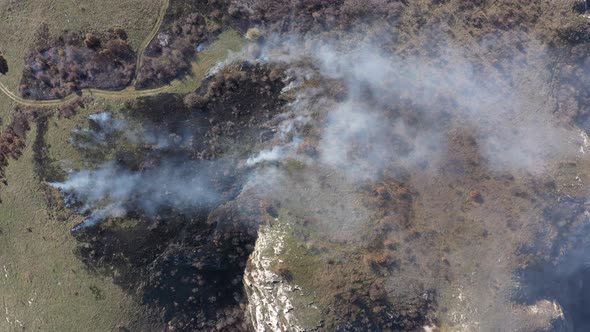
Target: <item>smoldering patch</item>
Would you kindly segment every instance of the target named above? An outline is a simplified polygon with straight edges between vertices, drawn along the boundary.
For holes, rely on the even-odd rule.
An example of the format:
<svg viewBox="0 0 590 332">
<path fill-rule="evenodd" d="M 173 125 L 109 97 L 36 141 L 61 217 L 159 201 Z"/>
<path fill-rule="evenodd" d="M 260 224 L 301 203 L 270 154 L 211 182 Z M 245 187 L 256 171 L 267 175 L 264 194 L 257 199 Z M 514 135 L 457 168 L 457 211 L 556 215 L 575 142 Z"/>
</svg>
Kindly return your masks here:
<svg viewBox="0 0 590 332">
<path fill-rule="evenodd" d="M 178 124 L 173 132 L 157 126 L 149 121 L 135 122 L 122 118 L 116 118 L 111 112 L 100 112 L 88 116 L 88 127 L 74 130 L 70 142 L 73 146 L 82 151 L 103 151 L 117 144 L 127 146 L 125 153 L 134 155 L 134 150 L 144 150 L 145 156 L 144 161 L 129 163 L 118 161 L 106 161 L 95 169 L 71 171 L 66 181 L 49 183 L 51 187 L 58 189 L 62 194 L 67 207 L 72 208 L 78 213 L 86 216 L 85 220 L 74 228 L 74 232 L 97 225 L 109 218 L 125 218 L 132 212 L 153 219 L 164 210 L 172 210 L 181 215 L 189 216 L 210 205 L 218 199 L 218 194 L 210 180 L 211 162 L 190 159 L 189 151 L 193 141 L 193 132 L 188 125 Z"/>
<path fill-rule="evenodd" d="M 255 61 L 290 64 L 291 80 L 298 103 L 310 105 L 305 110 L 293 108 L 308 124 L 315 122 L 308 115 L 317 112 L 329 114 L 323 128 L 320 161 L 330 166 L 346 166 L 350 171 L 350 176 L 370 178 L 385 166 L 394 164 L 409 168 L 436 162 L 437 156 L 445 150 L 444 136 L 449 127 L 467 124 L 479 129 L 478 146 L 490 169 L 497 171 L 527 171 L 537 174 L 542 173 L 553 160 L 573 155 L 571 138 L 575 129 L 552 125 L 556 120 L 543 92 L 545 88 L 541 85 L 537 90 L 531 90 L 526 86 L 516 86 L 504 76 L 487 72 L 483 66 L 474 62 L 470 54 L 448 42 L 446 47 L 439 50 L 440 56 L 436 59 L 418 56 L 405 58 L 384 54 L 379 48 L 360 43 L 357 47 L 345 47 L 337 42 L 320 43 L 313 40 L 303 40 L 296 36 L 282 37 L 272 36 L 262 45 L 261 54 Z M 335 80 L 344 83 L 344 97 L 331 94 L 328 87 L 324 86 L 322 98 L 308 92 L 318 87 L 317 81 Z M 526 66 L 512 59 L 500 59 L 503 70 L 521 73 L 523 77 L 528 77 Z M 543 61 L 543 48 L 533 41 L 523 52 L 534 54 L 536 61 Z M 281 150 L 294 150 L 288 148 L 289 142 L 283 142 L 285 148 L 272 147 L 269 151 L 275 160 Z M 301 130 L 286 127 L 293 137 L 301 138 Z M 354 156 L 354 146 L 362 146 L 362 155 Z M 373 170 L 358 164 L 364 162 L 373 166 Z M 341 100 L 334 104 L 335 97 Z"/>
<path fill-rule="evenodd" d="M 152 149 L 159 150 L 173 149 L 171 150 L 181 150 L 192 143 L 195 129 L 191 124 L 182 125 L 182 123 L 172 132 L 166 130 L 158 129 L 156 125 L 147 120 L 140 122 L 131 122 L 122 118 L 115 117 L 112 113 L 103 111 L 88 116 L 88 128 L 79 128 L 72 131 L 69 143 L 79 149 L 95 150 L 104 148 L 115 143 L 116 140 L 124 140 L 131 144 L 148 146 Z"/>
<path fill-rule="evenodd" d="M 168 161 L 150 169 L 139 172 L 126 169 L 113 163 L 106 164 L 95 170 L 87 170 L 71 173 L 65 182 L 48 184 L 62 192 L 66 201 L 70 207 L 75 207 L 78 212 L 87 216 L 84 222 L 75 228 L 77 230 L 96 225 L 108 218 L 125 218 L 129 212 L 140 213 L 149 218 L 155 218 L 164 208 L 174 210 L 177 214 L 189 216 L 217 201 L 218 195 L 211 187 L 206 170 L 202 163 L 185 161 Z"/>
</svg>

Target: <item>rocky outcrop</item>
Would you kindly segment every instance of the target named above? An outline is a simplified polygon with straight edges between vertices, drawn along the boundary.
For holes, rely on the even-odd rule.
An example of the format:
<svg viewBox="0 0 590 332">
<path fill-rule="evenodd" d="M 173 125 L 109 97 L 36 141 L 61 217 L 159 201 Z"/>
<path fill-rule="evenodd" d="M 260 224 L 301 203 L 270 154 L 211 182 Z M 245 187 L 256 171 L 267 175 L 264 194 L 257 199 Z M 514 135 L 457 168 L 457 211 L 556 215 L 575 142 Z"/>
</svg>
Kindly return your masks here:
<svg viewBox="0 0 590 332">
<path fill-rule="evenodd" d="M 244 284 L 248 298 L 247 317 L 256 331 L 309 331 L 322 322 L 308 322 L 307 318 L 317 316 L 319 312 L 318 308 L 312 304 L 306 305 L 303 300 L 303 293 L 301 287 L 287 280 L 275 267 L 282 262 L 280 256 L 284 254 L 286 245 L 285 238 L 288 234 L 287 225 L 282 224 L 270 226 L 264 226 L 260 228 L 259 235 L 253 252 L 250 257 L 244 277 Z"/>
<path fill-rule="evenodd" d="M 244 277 L 244 283 L 249 302 L 247 312 L 255 331 L 302 331 L 305 330 L 298 325 L 292 303 L 291 294 L 299 288 L 288 283 L 272 270 L 272 266 L 277 262 L 279 256 L 284 248 L 284 230 L 267 226 L 261 228 L 254 250 L 250 257 Z"/>
</svg>

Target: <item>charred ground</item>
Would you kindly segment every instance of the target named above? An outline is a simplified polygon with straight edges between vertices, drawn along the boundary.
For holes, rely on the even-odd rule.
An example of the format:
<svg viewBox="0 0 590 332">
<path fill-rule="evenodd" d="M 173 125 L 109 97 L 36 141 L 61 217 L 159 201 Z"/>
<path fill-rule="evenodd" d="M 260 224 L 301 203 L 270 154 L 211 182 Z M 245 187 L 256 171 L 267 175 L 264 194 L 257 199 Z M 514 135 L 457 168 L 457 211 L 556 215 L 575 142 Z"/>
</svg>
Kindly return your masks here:
<svg viewBox="0 0 590 332">
<path fill-rule="evenodd" d="M 152 130 L 180 138 L 188 132 L 200 134 L 192 136 L 185 149 L 159 149 L 149 145 L 140 145 L 114 151 L 114 159 L 120 167 L 138 172 L 143 172 L 157 166 L 163 159 L 174 158 L 180 163 L 191 164 L 195 173 L 207 173 L 220 195 L 214 204 L 206 205 L 182 217 L 172 209 L 162 209 L 156 217 L 144 216 L 141 211 L 131 211 L 126 221 L 115 220 L 77 235 L 80 245 L 78 253 L 91 270 L 113 277 L 116 283 L 138 298 L 150 308 L 155 322 L 178 330 L 249 329 L 242 312 L 245 301 L 241 282 L 247 260 L 256 238 L 258 207 L 254 206 L 247 210 L 239 209 L 233 201 L 243 185 L 245 178 L 236 161 L 222 164 L 216 160 L 233 159 L 247 152 L 251 146 L 237 142 L 263 142 L 266 138 L 264 124 L 284 103 L 276 97 L 283 86 L 281 82 L 264 79 L 271 71 L 264 66 L 241 63 L 222 71 L 195 93 L 201 100 L 200 104 L 187 107 L 183 98 L 173 95 L 162 95 L 132 102 L 123 113 L 127 120 L 142 124 L 149 123 Z M 50 169 L 53 165 L 41 154 L 44 148 L 39 140 L 36 147 L 40 171 Z M 82 153 L 93 163 L 101 163 L 97 156 L 108 155 L 108 150 L 101 154 L 95 151 L 96 147 L 90 147 L 91 151 Z M 111 146 L 121 146 L 120 136 L 113 135 L 106 137 Z M 228 105 L 241 109 L 247 108 L 249 112 L 226 112 Z M 42 177 L 48 181 L 57 181 L 61 178 L 42 173 Z M 50 204 L 56 204 L 56 200 L 51 198 L 55 194 L 50 191 L 46 194 Z M 94 123 L 89 119 L 90 129 Z M 240 90 L 235 84 L 239 80 Z"/>
<path fill-rule="evenodd" d="M 587 250 L 585 222 L 587 192 L 583 188 L 569 189 L 574 174 L 586 181 L 585 160 L 551 164 L 548 176 L 539 176 L 535 170 L 493 170 L 493 156 L 482 154 L 481 146 L 494 130 L 484 131 L 468 121 L 461 102 L 443 92 L 425 103 L 403 93 L 393 94 L 385 107 L 366 81 L 361 84 L 359 97 L 375 118 L 386 123 L 394 119 L 411 130 L 403 134 L 369 129 L 356 135 L 346 157 L 374 176 L 362 187 L 340 168 L 335 173 L 305 162 L 319 160 L 324 130 L 334 121 L 325 109 L 312 112 L 301 130 L 301 143 L 292 159 L 266 161 L 260 168 L 285 172 L 273 189 L 262 193 L 247 186 L 252 179 L 246 159 L 262 149 L 272 147 L 293 137 L 281 137 L 280 114 L 289 119 L 288 105 L 297 99 L 285 92 L 290 72 L 285 64 L 239 61 L 214 74 L 197 90 L 186 95 L 160 95 L 127 103 L 118 117 L 165 134 L 182 149 L 134 142 L 119 134 L 105 134 L 107 146 L 79 148 L 85 162 L 93 167 L 111 159 L 119 168 L 142 175 L 172 158 L 196 173 L 207 174 L 219 197 L 187 214 L 168 206 L 150 216 L 131 203 L 127 218 L 107 218 L 106 222 L 75 236 L 81 244 L 77 254 L 92 270 L 108 276 L 150 308 L 152 323 L 173 330 L 248 330 L 251 322 L 244 316 L 246 301 L 242 280 L 258 236 L 258 227 L 286 221 L 295 228 L 288 238 L 292 254 L 273 267 L 280 283 L 296 283 L 317 291 L 313 300 L 325 317 L 315 330 L 417 330 L 428 324 L 470 328 L 470 321 L 454 318 L 469 313 L 483 329 L 512 315 L 504 301 L 505 292 L 512 292 L 513 270 L 524 286 L 513 300 L 525 307 L 546 299 L 559 301 L 567 317 L 552 328 L 581 331 L 587 326 L 585 304 L 587 269 L 577 263 Z M 22 87 L 35 99 L 58 98 L 87 86 L 119 90 L 131 82 L 136 69 L 138 87 L 157 87 L 189 72 L 191 58 L 227 25 L 243 31 L 255 24 L 280 36 L 294 34 L 326 40 L 352 40 L 364 36 L 381 51 L 400 56 L 403 61 L 419 55 L 441 69 L 453 69 L 445 55 L 449 44 L 469 48 L 466 57 L 475 61 L 475 76 L 498 80 L 541 99 L 538 103 L 549 109 L 560 125 L 588 128 L 587 64 L 589 22 L 573 10 L 575 3 L 492 1 L 419 1 L 252 1 L 173 2 L 160 32 L 147 49 L 143 67 L 134 69 L 135 57 L 121 32 L 103 35 L 66 34 L 31 54 Z M 448 145 L 441 160 L 428 159 L 405 168 L 394 164 L 416 150 L 416 138 L 429 131 L 441 132 Z M 302 86 L 321 95 L 316 105 L 342 105 L 347 101 L 346 81 L 316 79 L 318 68 L 313 64 Z M 35 116 L 38 136 L 35 143 L 38 176 L 45 181 L 63 181 L 64 174 L 44 152 L 45 118 Z M 17 158 L 24 144 L 26 127 L 18 115 L 0 139 L 3 159 Z M 368 152 L 376 140 L 393 151 L 391 158 L 372 160 Z M 531 316 L 506 327 L 526 331 L 549 329 L 548 325 L 529 327 Z M 271 33 L 250 46 L 249 56 L 260 57 Z M 542 96 L 522 82 L 522 78 L 541 80 Z M 61 205 L 58 193 L 46 187 L 48 206 Z M 98 64 L 99 72 L 71 70 L 72 66 Z M 98 134 L 102 128 L 90 119 L 86 127 Z M 492 308 L 478 316 L 469 308 Z M 353 224 L 357 213 L 370 222 Z M 60 55 L 60 50 L 74 54 L 74 61 Z M 549 77 L 546 82 L 529 73 L 538 72 Z M 116 77 L 115 82 L 95 79 L 102 76 Z M 68 212 L 59 218 L 74 218 Z"/>
</svg>

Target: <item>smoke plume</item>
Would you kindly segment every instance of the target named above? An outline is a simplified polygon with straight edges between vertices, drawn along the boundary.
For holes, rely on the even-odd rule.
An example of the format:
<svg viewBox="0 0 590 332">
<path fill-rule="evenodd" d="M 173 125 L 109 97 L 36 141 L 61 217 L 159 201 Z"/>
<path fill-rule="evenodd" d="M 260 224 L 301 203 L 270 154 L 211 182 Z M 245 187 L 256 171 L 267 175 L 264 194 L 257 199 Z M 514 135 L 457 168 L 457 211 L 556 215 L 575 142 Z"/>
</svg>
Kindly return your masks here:
<svg viewBox="0 0 590 332">
<path fill-rule="evenodd" d="M 406 58 L 384 53 L 376 47 L 362 43 L 352 48 L 337 44 L 315 43 L 311 41 L 302 42 L 296 38 L 281 39 L 269 38 L 270 42 L 263 48 L 262 61 L 292 64 L 298 99 L 292 106 L 304 104 L 308 107 L 292 107 L 292 111 L 308 121 L 311 113 L 323 107 L 328 116 L 323 128 L 319 161 L 327 165 L 348 168 L 352 177 L 368 178 L 391 165 L 408 167 L 435 162 L 439 154 L 445 150 L 444 132 L 450 126 L 469 126 L 477 128 L 480 153 L 487 159 L 490 169 L 501 171 L 524 171 L 534 173 L 542 172 L 550 161 L 576 153 L 577 131 L 558 125 L 552 113 L 554 103 L 547 94 L 547 77 L 535 77 L 534 81 L 522 85 L 513 81 L 515 75 L 521 75 L 525 79 L 531 76 L 528 66 L 509 59 L 503 59 L 507 77 L 488 72 L 473 62 L 478 59 L 449 43 L 437 59 L 417 56 Z M 317 77 L 345 82 L 345 97 L 343 101 L 318 103 L 315 93 L 312 101 L 304 82 Z M 536 61 L 546 61 L 545 49 L 531 41 L 529 53 L 535 53 Z M 295 71 L 302 62 L 311 62 L 318 68 L 314 76 L 307 70 Z M 274 158 L 294 149 L 286 146 L 280 149 L 274 146 L 271 153 Z M 301 127 L 283 126 L 292 130 L 291 137 L 299 137 L 298 131 Z M 353 151 L 359 144 L 363 150 L 361 156 Z M 412 108 L 413 114 L 402 114 L 403 108 Z M 292 148 L 297 144 L 289 142 Z"/>
<path fill-rule="evenodd" d="M 189 216 L 216 200 L 217 194 L 210 183 L 207 162 L 191 160 L 181 154 L 173 154 L 165 159 L 146 165 L 145 169 L 132 169 L 112 161 L 106 162 L 96 169 L 75 171 L 71 172 L 65 182 L 48 183 L 62 192 L 67 205 L 76 208 L 78 212 L 87 216 L 84 222 L 75 229 L 80 229 L 96 225 L 108 218 L 124 218 L 130 212 L 139 212 L 150 218 L 154 218 L 164 209 L 171 210 L 179 214 Z M 113 139 L 117 136 L 127 142 L 149 147 L 153 150 L 171 149 L 177 152 L 181 151 L 192 138 L 192 134 L 187 132 L 185 136 L 158 130 L 151 124 L 146 122 L 138 126 L 121 119 L 114 119 L 112 114 L 103 112 L 89 116 L 91 128 L 75 130 L 72 142 L 76 147 L 87 149 L 113 144 Z M 180 132 L 187 131 L 184 127 Z"/>
</svg>

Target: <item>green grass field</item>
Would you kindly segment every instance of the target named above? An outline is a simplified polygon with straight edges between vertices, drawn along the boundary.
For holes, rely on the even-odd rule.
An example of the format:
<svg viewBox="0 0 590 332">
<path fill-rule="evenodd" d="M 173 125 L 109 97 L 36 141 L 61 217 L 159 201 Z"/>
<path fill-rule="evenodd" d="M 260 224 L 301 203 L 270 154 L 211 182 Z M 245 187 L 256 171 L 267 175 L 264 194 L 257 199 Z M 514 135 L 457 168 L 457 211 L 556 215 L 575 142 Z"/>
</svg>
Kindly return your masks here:
<svg viewBox="0 0 590 332">
<path fill-rule="evenodd" d="M 0 304 L 0 315 L 4 316 L 0 321 L 0 331 L 117 331 L 117 326 L 126 324 L 133 311 L 138 308 L 131 298 L 109 280 L 89 273 L 84 265 L 73 253 L 75 242 L 69 231 L 73 224 L 56 221 L 50 217 L 44 203 L 40 186 L 34 171 L 32 145 L 35 138 L 35 129 L 28 136 L 28 146 L 20 161 L 12 161 L 7 169 L 8 187 L 3 187 L 0 191 L 3 201 L 0 207 Z"/>
<path fill-rule="evenodd" d="M 155 24 L 162 4 L 161 0 L 103 0 L 99 1 L 85 0 L 0 0 L 0 52 L 4 53 L 9 64 L 9 73 L 5 76 L 0 76 L 0 82 L 8 86 L 12 91 L 16 91 L 19 84 L 24 63 L 24 58 L 35 41 L 35 33 L 44 22 L 48 25 L 51 36 L 56 36 L 65 30 L 88 32 L 95 31 L 105 31 L 113 27 L 121 27 L 127 32 L 134 48 L 138 49 Z"/>
</svg>

